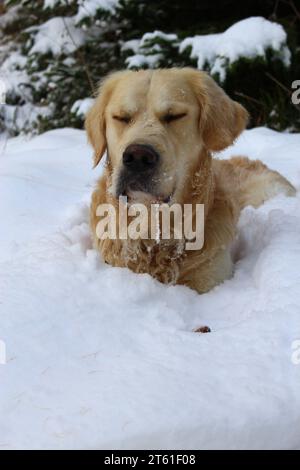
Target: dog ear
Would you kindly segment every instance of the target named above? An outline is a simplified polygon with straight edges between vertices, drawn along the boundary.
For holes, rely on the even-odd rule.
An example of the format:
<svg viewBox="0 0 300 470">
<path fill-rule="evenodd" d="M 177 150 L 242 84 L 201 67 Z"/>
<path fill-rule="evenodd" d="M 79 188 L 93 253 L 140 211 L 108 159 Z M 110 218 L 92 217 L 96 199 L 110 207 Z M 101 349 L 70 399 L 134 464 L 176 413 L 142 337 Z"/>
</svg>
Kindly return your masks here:
<svg viewBox="0 0 300 470">
<path fill-rule="evenodd" d="M 100 92 L 93 106 L 88 112 L 86 116 L 85 123 L 85 128 L 88 136 L 88 140 L 93 147 L 94 151 L 94 167 L 96 167 L 100 161 L 106 149 L 106 143 L 104 109 L 105 109 L 104 104 L 103 96 Z"/>
<path fill-rule="evenodd" d="M 231 145 L 234 141 L 245 128 L 248 120 L 248 114 L 245 108 L 235 101 L 229 98 L 227 94 L 223 91 L 209 75 L 204 72 L 198 72 L 193 69 L 192 78 L 193 86 L 200 105 L 200 130 L 203 136 L 203 140 L 207 149 L 211 151 L 220 151 Z"/>
<path fill-rule="evenodd" d="M 105 110 L 117 80 L 122 72 L 116 72 L 105 78 L 100 84 L 95 102 L 87 114 L 85 121 L 85 128 L 88 136 L 88 140 L 93 147 L 94 151 L 94 168 L 98 165 L 107 147 L 106 134 Z"/>
</svg>

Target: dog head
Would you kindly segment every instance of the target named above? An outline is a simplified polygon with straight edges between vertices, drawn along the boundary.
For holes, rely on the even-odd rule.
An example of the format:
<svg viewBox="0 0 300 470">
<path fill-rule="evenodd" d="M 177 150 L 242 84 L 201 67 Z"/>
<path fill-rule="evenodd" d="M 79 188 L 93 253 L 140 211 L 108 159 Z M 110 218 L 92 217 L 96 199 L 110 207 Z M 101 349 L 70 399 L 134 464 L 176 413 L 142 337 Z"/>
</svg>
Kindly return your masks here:
<svg viewBox="0 0 300 470">
<path fill-rule="evenodd" d="M 229 146 L 245 127 L 247 119 L 247 112 L 241 105 L 230 99 L 216 83 L 206 73 L 188 68 L 166 69 L 117 72 L 107 77 L 100 86 L 97 98 L 86 119 L 86 128 L 89 140 L 94 149 L 94 162 L 96 167 L 106 150 L 110 169 L 112 185 L 110 189 L 114 196 L 126 195 L 130 199 L 137 201 L 148 200 L 157 202 L 180 201 L 180 196 L 192 172 L 197 166 L 201 157 L 211 151 L 219 151 Z"/>
</svg>

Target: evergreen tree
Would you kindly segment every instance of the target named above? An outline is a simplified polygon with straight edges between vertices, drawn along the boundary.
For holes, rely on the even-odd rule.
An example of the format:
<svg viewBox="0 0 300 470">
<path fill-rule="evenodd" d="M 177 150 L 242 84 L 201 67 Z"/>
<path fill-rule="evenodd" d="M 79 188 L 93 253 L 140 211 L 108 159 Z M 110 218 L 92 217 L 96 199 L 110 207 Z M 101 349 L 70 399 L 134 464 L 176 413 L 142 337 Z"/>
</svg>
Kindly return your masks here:
<svg viewBox="0 0 300 470">
<path fill-rule="evenodd" d="M 0 130 L 7 130 L 12 134 L 22 132 L 40 132 L 53 128 L 67 126 L 82 127 L 85 113 L 97 88 L 98 81 L 109 72 L 126 67 L 134 69 L 153 67 L 188 66 L 199 67 L 211 73 L 230 95 L 244 104 L 251 113 L 251 125 L 269 125 L 278 129 L 299 128 L 299 110 L 291 101 L 291 83 L 300 76 L 298 14 L 285 3 L 272 0 L 239 2 L 235 0 L 196 1 L 192 0 L 85 0 L 6 0 L 0 19 L 0 76 L 7 84 L 7 105 L 0 108 Z M 251 57 L 240 55 L 237 60 L 229 60 L 226 55 L 202 60 L 205 50 L 195 48 L 195 36 L 224 32 L 235 23 L 252 15 L 260 15 L 283 24 L 288 34 L 288 42 L 282 41 L 279 47 L 268 46 L 262 53 Z M 288 49 L 292 54 L 288 62 Z"/>
</svg>

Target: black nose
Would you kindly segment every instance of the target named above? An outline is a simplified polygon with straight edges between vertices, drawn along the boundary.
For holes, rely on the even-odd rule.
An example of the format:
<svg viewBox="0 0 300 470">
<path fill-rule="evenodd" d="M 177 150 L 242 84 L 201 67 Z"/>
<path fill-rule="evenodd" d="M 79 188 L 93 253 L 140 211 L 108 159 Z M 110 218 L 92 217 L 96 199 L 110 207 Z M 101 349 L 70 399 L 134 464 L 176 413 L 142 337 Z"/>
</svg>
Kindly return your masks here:
<svg viewBox="0 0 300 470">
<path fill-rule="evenodd" d="M 128 146 L 123 154 L 123 163 L 125 167 L 129 170 L 133 172 L 138 172 L 150 170 L 154 169 L 158 163 L 159 159 L 159 154 L 150 146 L 137 144 L 133 144 Z"/>
</svg>

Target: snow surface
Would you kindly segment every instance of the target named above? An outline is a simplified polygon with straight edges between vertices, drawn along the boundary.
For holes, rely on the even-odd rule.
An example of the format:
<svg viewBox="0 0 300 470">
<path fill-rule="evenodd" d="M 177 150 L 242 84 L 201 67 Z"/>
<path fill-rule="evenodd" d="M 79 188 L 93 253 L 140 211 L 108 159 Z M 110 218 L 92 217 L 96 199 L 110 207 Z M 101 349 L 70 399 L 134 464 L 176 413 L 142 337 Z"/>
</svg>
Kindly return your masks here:
<svg viewBox="0 0 300 470">
<path fill-rule="evenodd" d="M 239 223 L 239 236 L 235 245 L 236 266 L 234 277 L 203 296 L 185 287 L 162 285 L 147 275 L 137 275 L 125 269 L 113 268 L 103 263 L 92 247 L 88 225 L 88 206 L 95 179 L 102 170 L 91 171 L 92 154 L 83 131 L 61 128 L 29 140 L 20 137 L 0 142 L 0 341 L 6 341 L 7 365 L 0 365 L 0 449 L 27 448 L 171 448 L 263 448 L 300 449 L 300 366 L 292 362 L 293 348 L 300 340 L 300 197 L 290 198 L 279 196 L 258 209 L 245 208 Z M 288 177 L 300 189 L 300 135 L 280 134 L 261 127 L 243 133 L 234 147 L 227 150 L 223 155 L 242 153 L 262 160 Z M 195 334 L 192 329 L 207 324 L 213 331 L 207 334 Z"/>
<path fill-rule="evenodd" d="M 219 74 L 221 81 L 225 81 L 227 65 L 233 63 L 242 57 L 253 58 L 258 56 L 265 57 L 266 50 L 269 48 L 279 53 L 279 57 L 287 67 L 289 66 L 291 54 L 286 44 L 287 39 L 287 35 L 284 29 L 280 24 L 269 21 L 262 17 L 251 17 L 236 23 L 230 27 L 223 33 L 197 36 L 186 38 L 180 43 L 180 52 L 183 52 L 186 48 L 191 47 L 191 58 L 197 59 L 197 68 L 202 69 L 208 64 L 211 75 Z"/>
</svg>

